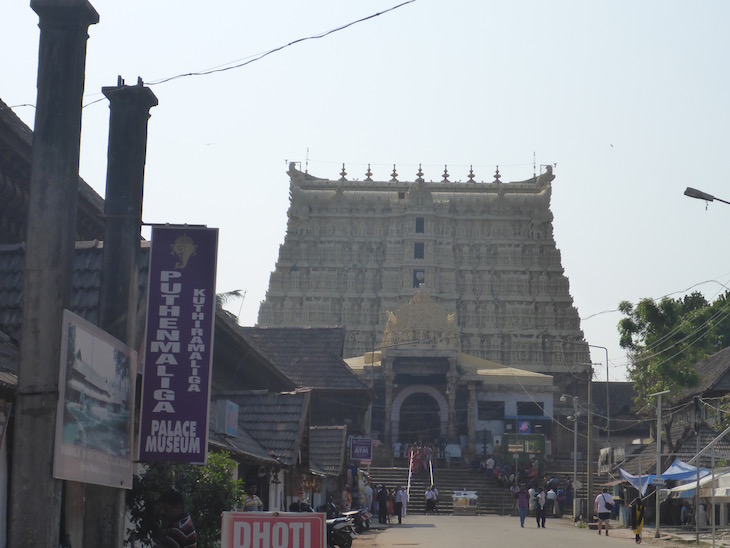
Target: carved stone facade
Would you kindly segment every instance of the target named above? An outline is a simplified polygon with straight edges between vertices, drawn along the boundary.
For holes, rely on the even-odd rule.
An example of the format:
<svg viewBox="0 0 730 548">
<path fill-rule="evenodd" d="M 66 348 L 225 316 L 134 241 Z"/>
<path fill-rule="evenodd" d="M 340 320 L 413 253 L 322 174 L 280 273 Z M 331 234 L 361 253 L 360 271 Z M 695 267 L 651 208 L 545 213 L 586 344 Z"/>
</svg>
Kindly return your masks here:
<svg viewBox="0 0 730 548">
<path fill-rule="evenodd" d="M 462 352 L 513 367 L 563 377 L 566 385 L 574 378 L 588 379 L 590 357 L 553 235 L 552 216 L 550 209 L 552 170 L 526 181 L 502 183 L 497 172 L 493 183 L 476 182 L 471 173 L 468 182 L 450 182 L 446 171 L 441 182 L 426 182 L 420 169 L 414 182 L 399 181 L 394 168 L 391 181 L 372 181 L 369 169 L 365 181 L 346 180 L 344 170 L 339 180 L 319 179 L 290 165 L 290 204 L 286 237 L 259 312 L 259 326 L 308 326 L 339 325 L 347 327 L 344 357 L 360 356 L 380 345 L 388 320 L 388 313 L 408 303 L 422 284 L 440 306 L 455 313 L 452 321 Z M 386 344 L 398 344 L 387 338 Z"/>
</svg>

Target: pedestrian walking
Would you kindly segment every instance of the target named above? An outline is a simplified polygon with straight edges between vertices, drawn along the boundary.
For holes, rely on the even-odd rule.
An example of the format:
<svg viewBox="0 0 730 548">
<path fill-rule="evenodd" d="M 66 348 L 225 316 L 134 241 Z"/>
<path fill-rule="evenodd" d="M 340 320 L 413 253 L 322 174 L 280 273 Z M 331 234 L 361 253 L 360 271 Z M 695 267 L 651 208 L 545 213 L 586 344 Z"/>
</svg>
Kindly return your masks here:
<svg viewBox="0 0 730 548">
<path fill-rule="evenodd" d="M 557 494 L 555 490 L 551 487 L 547 492 L 546 497 L 547 495 L 547 511 L 552 513 L 555 517 L 559 517 L 559 510 L 557 502 Z"/>
<path fill-rule="evenodd" d="M 547 497 L 544 488 L 540 486 L 535 497 L 536 498 L 535 513 L 537 525 L 538 529 L 539 527 L 545 528 L 546 514 Z"/>
<path fill-rule="evenodd" d="M 641 494 L 629 504 L 632 531 L 635 535 L 635 541 L 638 545 L 642 542 L 641 535 L 644 523 L 644 518 L 645 506 L 641 498 Z"/>
<path fill-rule="evenodd" d="M 530 495 L 526 488 L 525 483 L 521 484 L 519 489 L 516 493 L 516 497 L 520 520 L 521 527 L 524 527 L 524 523 L 528 512 L 530 500 Z"/>
<path fill-rule="evenodd" d="M 603 523 L 605 522 L 605 533 L 607 537 L 609 534 L 609 523 L 614 504 L 614 500 L 612 496 L 608 491 L 608 489 L 604 487 L 602 492 L 597 495 L 594 501 L 594 511 L 598 516 L 598 533 L 600 536 Z"/>
</svg>

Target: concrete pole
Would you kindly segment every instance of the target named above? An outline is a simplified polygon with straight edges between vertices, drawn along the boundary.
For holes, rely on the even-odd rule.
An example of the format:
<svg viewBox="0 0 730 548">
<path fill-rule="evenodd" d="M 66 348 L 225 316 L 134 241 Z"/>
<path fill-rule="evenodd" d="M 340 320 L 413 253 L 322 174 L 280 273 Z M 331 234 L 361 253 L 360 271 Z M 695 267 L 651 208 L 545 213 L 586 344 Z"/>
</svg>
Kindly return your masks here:
<svg viewBox="0 0 730 548">
<path fill-rule="evenodd" d="M 587 506 L 587 514 L 589 523 L 593 523 L 594 509 L 593 500 L 595 496 L 593 493 L 593 463 L 592 440 L 592 383 L 593 369 L 591 365 L 589 374 L 588 385 L 587 423 L 587 438 L 586 442 L 587 456 L 587 491 L 588 495 L 586 504 Z"/>
<path fill-rule="evenodd" d="M 98 14 L 87 0 L 31 0 L 31 7 L 39 16 L 40 35 L 36 109 L 25 259 L 23 306 L 12 471 L 9 543 L 10 548 L 57 546 L 59 541 L 62 482 L 53 478 L 53 464 L 63 309 L 70 306 L 72 289 L 82 103 L 88 25 L 98 23 Z"/>
<path fill-rule="evenodd" d="M 666 390 L 654 394 L 650 394 L 650 396 L 657 396 L 657 421 L 656 448 L 657 452 L 656 456 L 657 460 L 656 465 L 656 478 L 661 477 L 661 441 L 662 433 L 661 429 L 662 419 L 662 413 L 661 396 L 670 392 Z M 655 488 L 655 538 L 660 538 L 660 511 L 659 488 L 660 486 L 657 481 Z"/>
<path fill-rule="evenodd" d="M 101 89 L 110 102 L 110 118 L 107 177 L 105 201 L 105 229 L 99 309 L 99 327 L 111 335 L 134 348 L 138 347 L 137 311 L 138 305 L 138 283 L 141 223 L 149 109 L 158 104 L 156 95 L 139 80 L 136 86 L 126 86 L 120 77 L 116 87 L 105 87 Z M 83 546 L 122 546 L 124 537 L 124 490 L 100 485 L 87 485 L 86 490 L 84 518 Z"/>
</svg>

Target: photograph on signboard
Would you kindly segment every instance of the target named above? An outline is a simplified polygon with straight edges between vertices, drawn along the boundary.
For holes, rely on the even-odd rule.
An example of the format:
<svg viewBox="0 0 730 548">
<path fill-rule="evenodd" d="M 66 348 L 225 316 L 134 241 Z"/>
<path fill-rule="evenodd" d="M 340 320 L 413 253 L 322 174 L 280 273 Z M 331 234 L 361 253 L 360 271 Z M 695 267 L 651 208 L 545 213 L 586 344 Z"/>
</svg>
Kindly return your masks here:
<svg viewBox="0 0 730 548">
<path fill-rule="evenodd" d="M 61 360 L 59 371 L 59 392 L 54 461 L 54 477 L 82 482 L 130 489 L 132 485 L 132 439 L 134 396 L 134 379 L 136 374 L 137 356 L 135 351 L 97 327 L 69 311 L 64 311 Z"/>
</svg>

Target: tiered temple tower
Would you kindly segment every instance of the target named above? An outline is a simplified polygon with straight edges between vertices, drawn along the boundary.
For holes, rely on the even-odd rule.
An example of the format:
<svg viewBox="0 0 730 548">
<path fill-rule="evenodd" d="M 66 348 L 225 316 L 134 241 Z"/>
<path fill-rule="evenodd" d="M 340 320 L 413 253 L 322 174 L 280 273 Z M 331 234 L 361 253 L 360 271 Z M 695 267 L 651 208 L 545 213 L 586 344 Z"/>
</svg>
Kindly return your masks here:
<svg viewBox="0 0 730 548">
<path fill-rule="evenodd" d="M 380 347 L 388 315 L 410 301 L 418 287 L 424 285 L 438 305 L 455 313 L 462 352 L 510 366 L 551 375 L 565 388 L 577 378 L 588 381 L 590 357 L 553 235 L 550 205 L 552 170 L 549 165 L 544 173 L 521 182 L 501 183 L 498 169 L 492 182 L 477 182 L 471 169 L 466 182 L 451 182 L 446 168 L 439 182 L 425 182 L 420 167 L 413 182 L 400 181 L 394 165 L 390 181 L 373 181 L 369 167 L 364 180 L 347 180 L 344 165 L 339 180 L 326 180 L 298 171 L 292 162 L 287 233 L 259 315 L 259 326 L 346 326 L 345 357 L 361 355 Z"/>
</svg>

